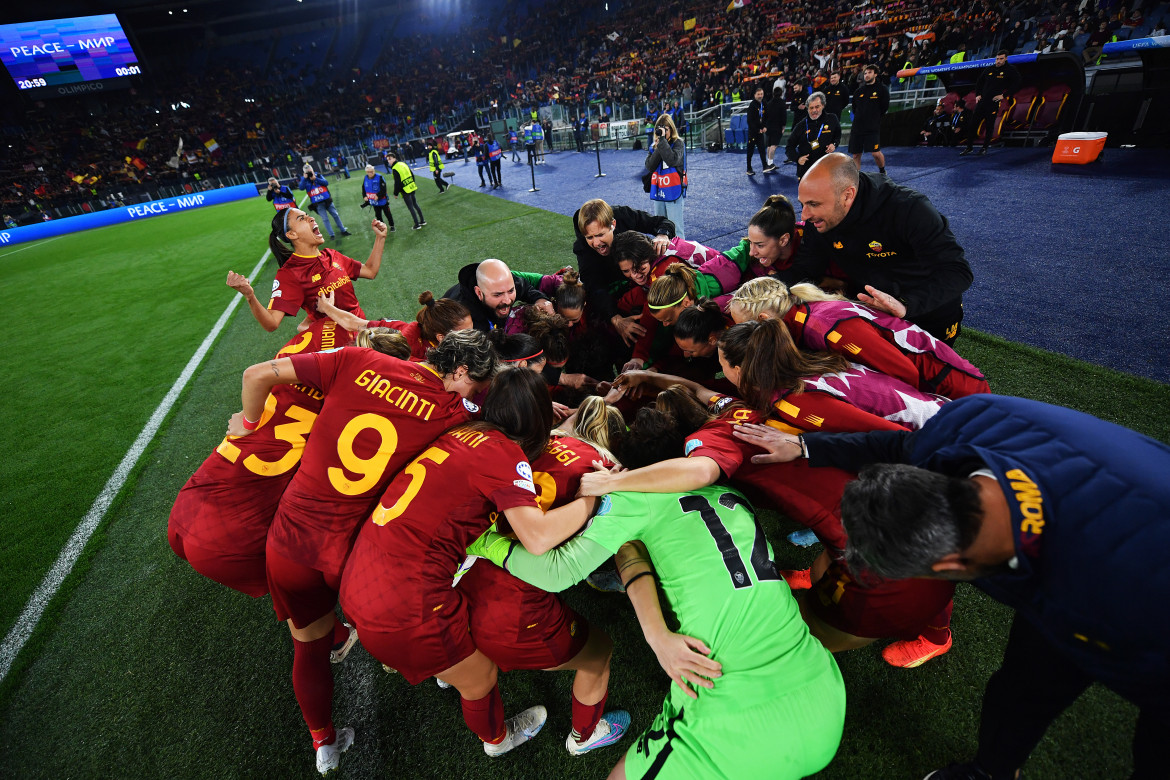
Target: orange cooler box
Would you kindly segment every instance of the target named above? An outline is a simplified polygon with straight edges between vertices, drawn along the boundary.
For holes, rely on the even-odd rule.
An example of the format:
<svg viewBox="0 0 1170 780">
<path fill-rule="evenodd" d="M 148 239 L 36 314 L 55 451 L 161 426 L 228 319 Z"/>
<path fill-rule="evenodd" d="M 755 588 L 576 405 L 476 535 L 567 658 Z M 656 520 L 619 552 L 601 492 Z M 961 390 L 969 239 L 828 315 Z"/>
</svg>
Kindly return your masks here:
<svg viewBox="0 0 1170 780">
<path fill-rule="evenodd" d="M 1102 132 L 1074 132 L 1059 135 L 1055 147 L 1052 159 L 1052 163 L 1086 164 L 1096 161 L 1104 149 L 1108 133 Z"/>
</svg>

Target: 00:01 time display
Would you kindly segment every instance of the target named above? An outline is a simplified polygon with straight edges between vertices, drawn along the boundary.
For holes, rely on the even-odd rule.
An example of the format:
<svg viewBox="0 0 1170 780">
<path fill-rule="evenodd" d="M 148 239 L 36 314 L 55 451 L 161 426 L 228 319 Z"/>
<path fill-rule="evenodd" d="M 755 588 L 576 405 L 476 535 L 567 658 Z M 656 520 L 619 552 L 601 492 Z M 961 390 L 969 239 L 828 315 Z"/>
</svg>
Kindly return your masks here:
<svg viewBox="0 0 1170 780">
<path fill-rule="evenodd" d="M 136 75 L 141 73 L 140 67 L 136 65 L 115 68 L 115 74 L 118 76 Z"/>
<path fill-rule="evenodd" d="M 16 82 L 19 89 L 27 89 L 47 86 L 47 81 L 42 78 L 31 78 L 33 79 L 19 80 Z"/>
</svg>

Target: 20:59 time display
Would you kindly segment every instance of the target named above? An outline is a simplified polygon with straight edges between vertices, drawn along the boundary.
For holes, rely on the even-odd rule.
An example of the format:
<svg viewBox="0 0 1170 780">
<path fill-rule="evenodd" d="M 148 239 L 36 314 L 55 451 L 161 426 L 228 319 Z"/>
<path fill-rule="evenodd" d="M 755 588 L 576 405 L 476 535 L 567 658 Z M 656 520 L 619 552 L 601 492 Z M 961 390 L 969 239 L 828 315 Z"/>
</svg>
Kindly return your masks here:
<svg viewBox="0 0 1170 780">
<path fill-rule="evenodd" d="M 42 78 L 31 78 L 33 79 L 19 80 L 16 82 L 19 89 L 27 89 L 47 86 L 47 81 Z"/>
</svg>

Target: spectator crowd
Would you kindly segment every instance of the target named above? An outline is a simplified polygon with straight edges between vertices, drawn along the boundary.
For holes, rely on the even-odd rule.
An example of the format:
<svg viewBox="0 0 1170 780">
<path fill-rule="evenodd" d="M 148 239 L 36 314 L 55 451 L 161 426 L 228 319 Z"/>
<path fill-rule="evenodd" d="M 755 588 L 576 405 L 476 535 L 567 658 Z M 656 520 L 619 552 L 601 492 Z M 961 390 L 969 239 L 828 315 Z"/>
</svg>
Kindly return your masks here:
<svg viewBox="0 0 1170 780">
<path fill-rule="evenodd" d="M 38 213 L 82 202 L 116 205 L 121 192 L 128 198 L 167 183 L 202 189 L 223 173 L 245 173 L 262 182 L 273 164 L 298 165 L 304 155 L 326 156 L 344 144 L 388 144 L 442 134 L 475 113 L 481 122 L 513 109 L 523 118 L 540 105 L 562 104 L 572 117 L 603 116 L 615 103 L 627 104 L 648 116 L 751 98 L 756 86 L 766 86 L 769 100 L 778 88 L 795 109 L 837 71 L 848 93 L 856 86 L 863 64 L 876 64 L 881 79 L 897 83 L 897 70 L 1002 48 L 1045 51 L 1070 49 L 1078 38 L 1086 57 L 1095 57 L 1101 43 L 1145 24 L 1142 11 L 1111 0 L 1083 0 L 1079 5 L 1055 0 L 909 0 L 856 6 L 843 0 L 812 5 L 789 0 L 764 0 L 740 7 L 715 8 L 692 0 L 672 0 L 665 8 L 648 0 L 631 0 L 610 12 L 591 6 L 550 5 L 531 9 L 514 6 L 469 17 L 460 35 L 437 32 L 388 38 L 371 70 L 346 69 L 347 53 L 295 47 L 288 56 L 272 57 L 268 67 L 244 66 L 213 54 L 214 66 L 92 98 L 30 103 L 4 130 L 7 143 L 0 144 L 0 167 L 8 184 L 0 193 L 0 209 L 23 222 L 41 218 Z"/>
</svg>

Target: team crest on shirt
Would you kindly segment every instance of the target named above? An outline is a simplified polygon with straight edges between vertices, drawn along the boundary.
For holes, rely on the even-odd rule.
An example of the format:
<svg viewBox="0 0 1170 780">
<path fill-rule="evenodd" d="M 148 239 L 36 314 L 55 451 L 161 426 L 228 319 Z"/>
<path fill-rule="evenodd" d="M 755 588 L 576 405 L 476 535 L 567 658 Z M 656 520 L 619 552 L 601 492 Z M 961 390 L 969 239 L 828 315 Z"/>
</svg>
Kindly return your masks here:
<svg viewBox="0 0 1170 780">
<path fill-rule="evenodd" d="M 522 461 L 517 464 L 516 470 L 519 476 L 524 480 L 531 482 L 533 478 L 533 473 L 530 464 L 526 461 Z"/>
<path fill-rule="evenodd" d="M 480 407 L 474 403 L 466 399 L 462 399 L 462 403 L 467 411 L 473 414 L 480 412 Z M 417 381 L 423 381 L 420 375 Z"/>
<path fill-rule="evenodd" d="M 736 399 L 730 396 L 720 396 L 711 405 L 712 412 L 717 415 L 722 413 L 727 407 L 736 402 Z"/>
<path fill-rule="evenodd" d="M 332 261 L 332 266 L 336 269 L 341 270 L 341 266 L 335 260 L 333 263 Z"/>
<path fill-rule="evenodd" d="M 573 620 L 570 624 L 569 631 L 571 637 L 575 637 L 577 630 L 577 621 Z"/>
<path fill-rule="evenodd" d="M 697 439 L 691 439 L 686 442 L 684 450 L 684 455 L 688 456 L 696 449 L 704 445 L 702 441 Z"/>
<path fill-rule="evenodd" d="M 876 240 L 870 242 L 868 246 L 874 252 L 882 252 L 882 244 Z"/>
</svg>

